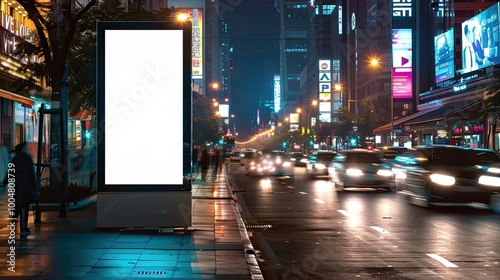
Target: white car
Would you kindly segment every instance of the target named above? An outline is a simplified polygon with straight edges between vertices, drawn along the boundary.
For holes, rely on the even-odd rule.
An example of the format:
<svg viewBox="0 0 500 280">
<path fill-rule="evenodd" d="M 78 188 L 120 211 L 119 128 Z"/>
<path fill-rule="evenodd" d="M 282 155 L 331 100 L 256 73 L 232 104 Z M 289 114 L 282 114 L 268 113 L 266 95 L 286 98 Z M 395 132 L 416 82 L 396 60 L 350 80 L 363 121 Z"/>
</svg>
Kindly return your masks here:
<svg viewBox="0 0 500 280">
<path fill-rule="evenodd" d="M 239 151 L 232 151 L 234 152 L 230 153 L 230 160 L 233 161 L 240 161 L 241 156 L 241 152 Z"/>
</svg>

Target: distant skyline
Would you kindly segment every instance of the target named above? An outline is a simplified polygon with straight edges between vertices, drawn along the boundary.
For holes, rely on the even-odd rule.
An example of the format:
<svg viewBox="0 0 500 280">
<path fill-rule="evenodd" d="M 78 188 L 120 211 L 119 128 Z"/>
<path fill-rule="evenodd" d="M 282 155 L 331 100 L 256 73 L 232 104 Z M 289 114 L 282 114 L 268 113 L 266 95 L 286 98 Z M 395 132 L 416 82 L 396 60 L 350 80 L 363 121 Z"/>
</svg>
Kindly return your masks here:
<svg viewBox="0 0 500 280">
<path fill-rule="evenodd" d="M 258 101 L 260 97 L 269 96 L 272 94 L 264 92 L 269 88 L 265 83 L 266 79 L 265 74 L 265 60 L 274 60 L 279 66 L 279 15 L 277 11 L 274 7 L 274 1 L 268 0 L 253 0 L 251 1 L 241 1 L 233 7 L 227 9 L 220 15 L 222 20 L 227 20 L 231 42 L 231 44 L 234 48 L 232 65 L 234 66 L 231 78 L 232 79 L 231 108 L 236 120 L 236 132 L 238 132 L 238 136 L 237 140 L 247 140 L 254 134 L 250 129 L 256 125 L 255 121 L 254 114 L 258 107 Z"/>
</svg>

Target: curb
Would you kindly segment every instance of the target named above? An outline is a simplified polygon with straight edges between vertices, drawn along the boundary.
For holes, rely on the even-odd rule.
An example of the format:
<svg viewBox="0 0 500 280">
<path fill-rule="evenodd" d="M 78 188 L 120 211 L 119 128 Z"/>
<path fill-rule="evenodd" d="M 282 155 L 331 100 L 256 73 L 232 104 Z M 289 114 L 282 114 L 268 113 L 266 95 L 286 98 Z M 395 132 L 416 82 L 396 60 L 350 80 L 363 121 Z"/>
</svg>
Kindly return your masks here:
<svg viewBox="0 0 500 280">
<path fill-rule="evenodd" d="M 231 203 L 236 220 L 239 230 L 241 240 L 242 240 L 245 252 L 245 256 L 250 273 L 252 279 L 260 280 L 264 280 L 264 278 L 256 257 L 254 248 L 248 235 L 245 224 L 242 217 L 241 213 L 238 209 L 237 204 L 239 204 L 237 199 L 234 194 L 234 189 L 239 189 L 236 184 L 229 172 L 229 168 L 226 167 L 227 177 L 227 185 L 233 194 L 232 203 Z"/>
</svg>

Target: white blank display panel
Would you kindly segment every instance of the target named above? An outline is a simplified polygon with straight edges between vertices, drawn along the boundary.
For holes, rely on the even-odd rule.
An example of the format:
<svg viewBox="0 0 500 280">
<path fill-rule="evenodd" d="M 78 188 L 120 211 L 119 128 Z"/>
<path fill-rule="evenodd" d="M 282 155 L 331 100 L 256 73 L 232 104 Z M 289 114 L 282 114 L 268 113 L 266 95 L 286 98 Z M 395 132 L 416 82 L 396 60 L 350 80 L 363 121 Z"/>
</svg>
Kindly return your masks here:
<svg viewBox="0 0 500 280">
<path fill-rule="evenodd" d="M 182 185 L 183 181 L 183 49 L 183 30 L 105 30 L 105 54 L 104 58 L 105 88 L 104 106 L 106 114 L 105 119 L 104 168 L 106 185 Z"/>
</svg>

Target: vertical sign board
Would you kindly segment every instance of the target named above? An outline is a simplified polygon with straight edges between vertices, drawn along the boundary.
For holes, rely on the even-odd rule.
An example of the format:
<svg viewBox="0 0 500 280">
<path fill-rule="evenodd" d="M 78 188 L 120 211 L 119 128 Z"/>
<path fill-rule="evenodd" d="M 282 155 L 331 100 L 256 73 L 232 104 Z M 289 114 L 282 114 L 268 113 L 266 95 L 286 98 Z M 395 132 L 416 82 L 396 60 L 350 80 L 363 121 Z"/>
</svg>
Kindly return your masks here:
<svg viewBox="0 0 500 280">
<path fill-rule="evenodd" d="M 97 227 L 186 227 L 191 225 L 191 139 L 192 135 L 191 114 L 191 27 L 185 24 L 169 22 L 97 22 L 98 90 L 97 116 L 98 124 L 98 160 L 97 175 L 99 190 L 97 201 Z"/>
</svg>

